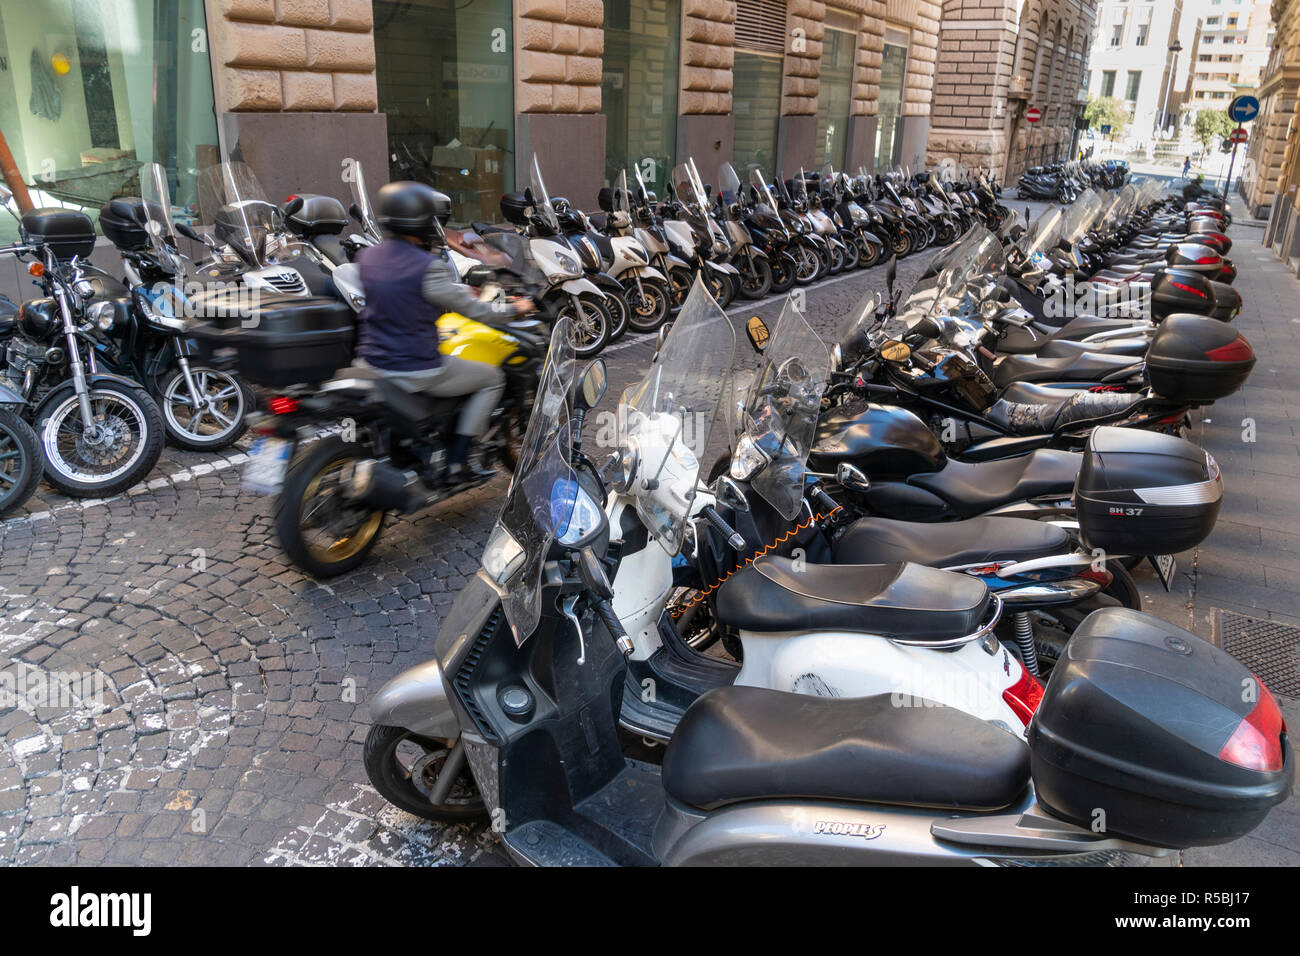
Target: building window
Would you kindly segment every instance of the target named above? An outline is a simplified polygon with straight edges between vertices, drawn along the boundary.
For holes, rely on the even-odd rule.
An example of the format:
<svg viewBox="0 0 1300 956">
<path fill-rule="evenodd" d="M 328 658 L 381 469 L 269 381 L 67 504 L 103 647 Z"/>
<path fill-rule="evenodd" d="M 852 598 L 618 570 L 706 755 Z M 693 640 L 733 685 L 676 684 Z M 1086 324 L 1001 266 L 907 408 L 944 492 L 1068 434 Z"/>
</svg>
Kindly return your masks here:
<svg viewBox="0 0 1300 956">
<path fill-rule="evenodd" d="M 1113 24 L 1110 42 L 1110 47 L 1118 47 L 1121 45 L 1124 26 L 1122 22 Z"/>
<path fill-rule="evenodd" d="M 879 111 L 875 152 L 875 169 L 880 170 L 897 165 L 901 157 L 901 141 L 900 130 L 902 93 L 906 72 L 907 49 L 905 36 L 899 31 L 889 30 L 886 34 L 882 57 L 881 79 L 878 96 Z"/>
<path fill-rule="evenodd" d="M 499 197 L 513 188 L 514 109 L 512 55 L 512 8 L 509 0 L 373 0 L 379 110 L 387 115 L 391 178 L 423 180 L 451 197 L 454 221 L 500 220 Z"/>
<path fill-rule="evenodd" d="M 1213 55 L 1198 55 L 1198 62 L 1208 63 L 1213 61 Z"/>
<path fill-rule="evenodd" d="M 681 13 L 680 0 L 605 0 L 605 38 L 602 89 L 602 111 L 606 117 L 606 183 L 614 183 L 619 173 L 635 163 L 649 187 L 663 195 L 668 176 L 675 162 Z"/>
<path fill-rule="evenodd" d="M 855 58 L 856 32 L 828 25 L 825 30 L 820 65 L 820 81 L 818 99 L 818 123 L 815 166 L 819 167 L 829 161 L 835 169 L 842 169 L 846 161 L 848 124 L 851 109 L 853 73 Z M 828 8 L 827 15 L 828 19 L 836 13 Z"/>
<path fill-rule="evenodd" d="M 35 8 L 28 0 L 0 0 L 0 125 L 35 204 L 78 206 L 95 218 L 101 205 L 113 197 L 139 194 L 139 167 L 154 161 L 166 167 L 173 204 L 196 212 L 195 180 L 199 169 L 220 161 L 209 58 L 206 49 L 193 52 L 193 32 L 206 30 L 203 0 L 46 0 Z M 0 215 L 0 237 L 15 238 L 17 225 L 9 215 Z"/>
<path fill-rule="evenodd" d="M 1206 23 L 1207 26 L 1216 26 L 1220 24 L 1221 18 L 1217 16 L 1207 18 Z"/>
<path fill-rule="evenodd" d="M 1143 46 L 1147 45 L 1147 42 L 1149 30 L 1149 24 L 1144 23 L 1139 25 L 1135 42 L 1136 46 Z"/>
<path fill-rule="evenodd" d="M 734 159 L 738 166 L 758 164 L 769 177 L 781 171 L 775 170 L 782 92 L 782 59 L 786 46 L 786 8 L 783 0 L 738 0 L 736 7 L 735 50 L 733 71 Z"/>
<path fill-rule="evenodd" d="M 1112 70 L 1108 70 L 1102 72 L 1102 80 L 1101 97 L 1113 97 L 1116 77 L 1116 71 Z"/>
<path fill-rule="evenodd" d="M 1127 76 L 1126 99 L 1134 102 L 1137 98 L 1140 85 L 1141 75 L 1141 71 L 1128 71 Z"/>
</svg>

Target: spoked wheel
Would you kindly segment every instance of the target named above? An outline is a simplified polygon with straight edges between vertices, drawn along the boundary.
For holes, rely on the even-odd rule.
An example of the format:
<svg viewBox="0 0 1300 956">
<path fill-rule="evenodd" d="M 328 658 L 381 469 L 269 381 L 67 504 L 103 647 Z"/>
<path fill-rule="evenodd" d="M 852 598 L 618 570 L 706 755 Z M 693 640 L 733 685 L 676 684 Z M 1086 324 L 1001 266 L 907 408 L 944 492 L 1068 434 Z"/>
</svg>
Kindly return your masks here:
<svg viewBox="0 0 1300 956">
<path fill-rule="evenodd" d="M 628 323 L 631 329 L 638 332 L 654 332 L 667 320 L 670 310 L 670 293 L 667 287 L 658 281 L 642 278 L 639 286 L 633 282 L 626 287 L 626 296 L 629 307 Z"/>
<path fill-rule="evenodd" d="M 913 248 L 913 241 L 910 232 L 905 229 L 900 233 L 896 233 L 891 240 L 891 250 L 896 257 L 900 258 L 904 258 L 912 252 Z"/>
<path fill-rule="evenodd" d="M 164 427 L 159 407 L 143 390 L 115 382 L 101 382 L 88 390 L 92 422 L 88 429 L 83 422 L 78 397 L 71 389 L 45 408 L 38 425 L 44 457 L 46 479 L 58 490 L 72 497 L 100 497 L 119 493 L 134 485 L 154 467 L 162 451 Z"/>
<path fill-rule="evenodd" d="M 796 266 L 796 281 L 803 286 L 816 280 L 821 272 L 821 261 L 815 249 L 809 244 L 800 243 L 792 249 Z"/>
<path fill-rule="evenodd" d="M 346 492 L 355 464 L 369 455 L 362 445 L 345 443 L 336 435 L 310 445 L 301 457 L 291 464 L 276 502 L 275 527 L 278 540 L 291 560 L 314 577 L 330 577 L 352 570 L 364 561 L 378 540 L 386 512 L 350 499 Z"/>
<path fill-rule="evenodd" d="M 756 257 L 743 263 L 740 274 L 740 294 L 747 299 L 754 300 L 760 299 L 771 293 L 773 282 L 773 271 L 768 259 Z"/>
<path fill-rule="evenodd" d="M 246 430 L 246 415 L 253 403 L 253 395 L 250 387 L 233 374 L 203 366 L 191 365 L 190 371 L 198 397 L 197 406 L 181 368 L 174 369 L 160 388 L 162 414 L 168 437 L 176 446 L 197 451 L 222 449 L 233 444 Z"/>
<path fill-rule="evenodd" d="M 469 822 L 486 818 L 486 809 L 467 764 L 458 752 L 455 762 L 459 767 L 455 779 L 449 783 L 441 780 L 442 773 L 453 753 L 448 741 L 420 736 L 404 728 L 387 725 L 375 725 L 369 731 L 363 749 L 363 763 L 368 777 L 379 793 L 396 806 L 422 818 L 444 822 Z"/>
<path fill-rule="evenodd" d="M 611 330 L 611 322 L 609 313 L 604 304 L 589 296 L 579 296 L 580 311 L 571 298 L 567 299 L 558 311 L 557 318 L 569 318 L 572 324 L 574 348 L 577 356 L 584 359 L 592 357 L 599 353 L 608 342 Z"/>
<path fill-rule="evenodd" d="M 42 472 L 41 443 L 32 428 L 18 415 L 6 410 L 0 410 L 0 517 L 19 507 L 29 499 L 39 484 Z"/>
</svg>

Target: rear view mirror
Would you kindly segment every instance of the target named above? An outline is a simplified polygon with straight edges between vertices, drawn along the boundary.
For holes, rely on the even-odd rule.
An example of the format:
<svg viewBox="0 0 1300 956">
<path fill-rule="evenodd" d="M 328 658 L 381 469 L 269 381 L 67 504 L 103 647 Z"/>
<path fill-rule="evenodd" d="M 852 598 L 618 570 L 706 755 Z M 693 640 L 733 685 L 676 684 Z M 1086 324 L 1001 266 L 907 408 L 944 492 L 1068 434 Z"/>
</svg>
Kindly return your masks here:
<svg viewBox="0 0 1300 956">
<path fill-rule="evenodd" d="M 760 317 L 755 315 L 750 318 L 746 324 L 746 333 L 755 351 L 761 353 L 765 350 L 770 338 L 770 332 L 764 321 Z"/>
<path fill-rule="evenodd" d="M 356 202 L 353 202 L 349 209 L 349 213 L 352 218 L 359 223 L 364 225 L 364 223 L 360 207 Z"/>
<path fill-rule="evenodd" d="M 302 209 L 304 202 L 301 196 L 292 196 L 286 202 L 283 208 L 283 214 L 285 218 L 289 218 L 293 216 Z"/>
<path fill-rule="evenodd" d="M 719 500 L 736 511 L 746 513 L 750 512 L 750 506 L 744 491 L 737 482 L 728 475 L 724 475 L 719 477 L 716 483 L 716 495 Z"/>
<path fill-rule="evenodd" d="M 837 483 L 847 489 L 862 492 L 868 491 L 870 487 L 870 482 L 866 475 L 857 467 L 842 461 L 837 467 L 836 476 Z"/>
<path fill-rule="evenodd" d="M 610 187 L 602 187 L 598 193 L 598 205 L 601 210 L 607 213 L 614 212 L 613 191 Z"/>
<path fill-rule="evenodd" d="M 579 382 L 579 396 L 584 406 L 589 409 L 594 408 L 603 398 L 607 389 L 607 368 L 603 360 L 598 358 L 589 364 L 583 372 Z"/>
<path fill-rule="evenodd" d="M 175 230 L 182 236 L 195 242 L 204 243 L 204 237 L 200 234 L 191 226 L 187 223 L 181 222 L 175 223 Z"/>
</svg>

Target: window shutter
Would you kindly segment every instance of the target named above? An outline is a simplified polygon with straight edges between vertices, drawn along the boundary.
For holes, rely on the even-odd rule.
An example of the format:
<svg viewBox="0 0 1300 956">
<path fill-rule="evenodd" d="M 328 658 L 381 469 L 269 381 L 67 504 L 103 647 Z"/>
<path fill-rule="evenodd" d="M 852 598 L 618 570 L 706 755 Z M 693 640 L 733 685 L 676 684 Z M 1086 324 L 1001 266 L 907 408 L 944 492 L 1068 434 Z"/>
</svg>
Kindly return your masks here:
<svg viewBox="0 0 1300 956">
<path fill-rule="evenodd" d="M 785 53 L 786 44 L 786 0 L 737 0 L 737 11 L 735 29 L 735 49 L 780 54 Z"/>
</svg>

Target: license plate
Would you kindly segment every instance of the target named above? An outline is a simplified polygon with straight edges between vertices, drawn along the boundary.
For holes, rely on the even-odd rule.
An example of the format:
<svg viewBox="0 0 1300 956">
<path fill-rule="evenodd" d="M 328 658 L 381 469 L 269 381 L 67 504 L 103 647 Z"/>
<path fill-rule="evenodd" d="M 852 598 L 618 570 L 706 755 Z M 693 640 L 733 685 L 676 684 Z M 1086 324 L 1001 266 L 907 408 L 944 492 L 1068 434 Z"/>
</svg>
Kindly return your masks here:
<svg viewBox="0 0 1300 956">
<path fill-rule="evenodd" d="M 1176 572 L 1176 558 L 1172 555 L 1154 555 L 1149 558 L 1165 590 L 1170 592 Z"/>
<path fill-rule="evenodd" d="M 259 437 L 254 442 L 249 453 L 249 458 L 244 470 L 243 485 L 245 489 L 262 494 L 276 494 L 280 491 L 292 452 L 292 443 L 287 440 L 271 437 Z"/>
</svg>

